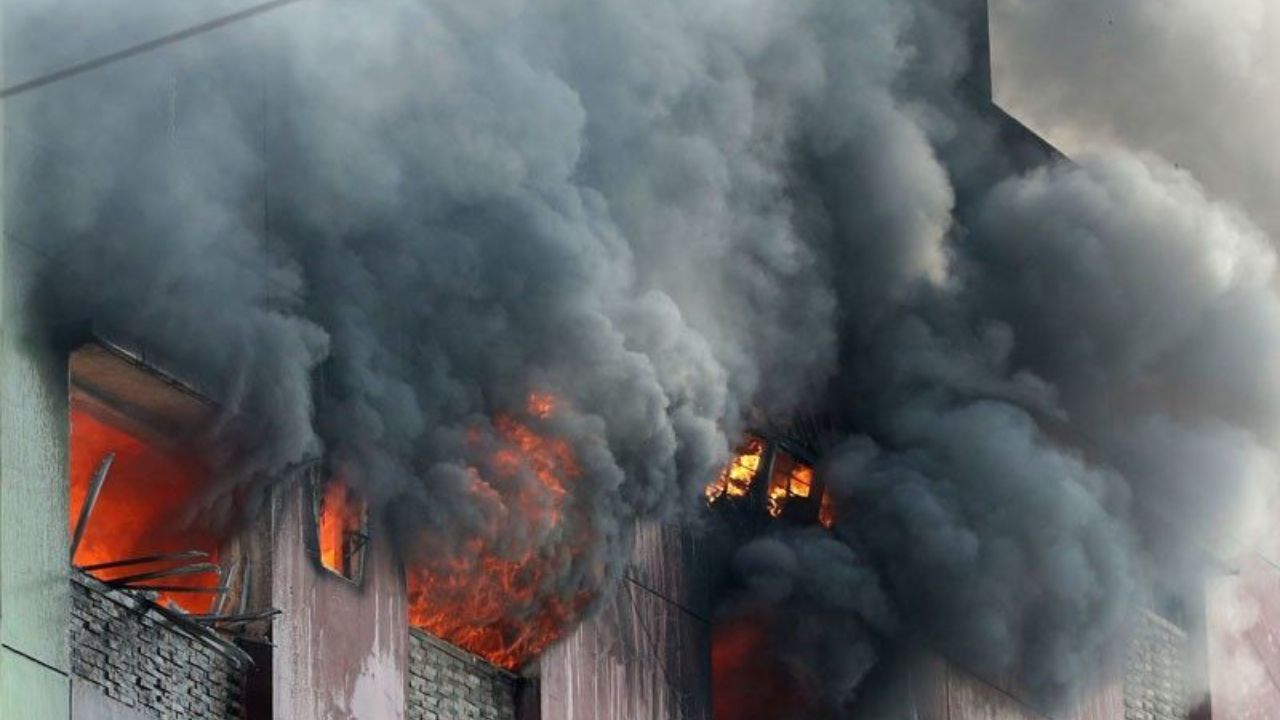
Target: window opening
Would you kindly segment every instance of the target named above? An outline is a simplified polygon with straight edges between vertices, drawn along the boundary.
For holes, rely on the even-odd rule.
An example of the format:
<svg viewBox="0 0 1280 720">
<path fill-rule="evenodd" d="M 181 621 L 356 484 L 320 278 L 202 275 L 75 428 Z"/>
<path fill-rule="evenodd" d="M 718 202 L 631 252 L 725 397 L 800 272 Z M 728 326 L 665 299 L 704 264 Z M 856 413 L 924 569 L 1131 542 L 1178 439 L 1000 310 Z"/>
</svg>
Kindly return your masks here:
<svg viewBox="0 0 1280 720">
<path fill-rule="evenodd" d="M 722 497 L 739 498 L 747 495 L 753 482 L 761 467 L 766 449 L 764 440 L 755 436 L 748 436 L 737 450 L 733 459 L 706 489 L 705 493 L 708 501 L 714 502 Z"/>
<path fill-rule="evenodd" d="M 72 565 L 113 588 L 140 592 L 162 605 L 191 614 L 209 614 L 225 591 L 219 561 L 222 538 L 214 523 L 200 513 L 213 477 L 201 454 L 185 438 L 189 436 L 184 422 L 211 414 L 211 405 L 122 353 L 94 343 L 72 352 L 70 362 L 69 434 L 69 523 Z"/>
<path fill-rule="evenodd" d="M 813 480 L 813 471 L 811 467 L 797 460 L 789 453 L 779 450 L 775 455 L 766 501 L 769 514 L 773 517 L 780 517 L 787 502 L 792 498 L 807 498 L 811 495 Z"/>
<path fill-rule="evenodd" d="M 365 551 L 368 541 L 367 523 L 368 519 L 367 504 L 339 477 L 330 477 L 313 491 L 317 538 L 316 546 L 320 563 L 327 570 L 354 582 L 359 582 L 362 576 Z"/>
</svg>

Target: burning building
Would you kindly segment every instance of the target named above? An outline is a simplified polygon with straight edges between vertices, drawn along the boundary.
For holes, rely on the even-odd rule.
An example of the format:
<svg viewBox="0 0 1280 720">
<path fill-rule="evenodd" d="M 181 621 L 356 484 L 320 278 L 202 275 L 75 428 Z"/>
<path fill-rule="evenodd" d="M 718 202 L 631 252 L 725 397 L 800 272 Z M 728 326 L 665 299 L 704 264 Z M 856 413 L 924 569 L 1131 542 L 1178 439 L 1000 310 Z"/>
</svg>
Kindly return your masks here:
<svg viewBox="0 0 1280 720">
<path fill-rule="evenodd" d="M 1104 357 L 1112 327 L 1042 357 L 1014 358 L 1012 334 L 1088 324 L 1091 305 L 1057 323 L 1017 322 L 1027 302 L 1000 302 L 1032 260 L 1019 242 L 961 253 L 945 245 L 1007 229 L 1049 235 L 1092 206 L 1037 222 L 996 206 L 1041 201 L 1067 159 L 992 102 L 985 1 L 770 4 L 768 33 L 722 7 L 689 13 L 670 38 L 610 2 L 524 18 L 518 3 L 392 2 L 377 6 L 279 0 L 224 3 L 231 14 L 209 18 L 170 4 L 103 48 L 58 44 L 59 22 L 35 2 L 3 4 L 5 229 L 0 282 L 0 718 L 159 720 L 730 720 L 859 717 L 1157 720 L 1259 717 L 1279 704 L 1278 576 L 1262 551 L 1227 558 L 1148 492 L 1112 493 L 1115 438 L 1084 437 L 1041 375 Z M 1094 421 L 1175 396 L 1179 420 L 1201 401 L 1195 381 L 1158 383 L 1140 353 L 1114 353 L 1142 379 L 1139 391 L 1070 409 Z M 1126 526 L 1130 502 L 1145 531 L 1178 547 L 1178 573 L 1140 572 Z M 997 320 L 951 313 L 957 287 L 974 306 L 1014 305 Z M 1052 276 L 1023 295 L 1074 311 L 1085 302 L 1054 302 Z M 1247 272 L 1215 255 L 1210 280 Z M 1198 343 L 1160 336 L 1161 357 Z M 1043 690 L 1076 690 L 1064 711 Z M 998 483 L 1022 475 L 1070 483 Z M 1123 307 L 1137 293 L 1097 293 Z M 1113 268 L 1092 255 L 1075 266 Z"/>
<path fill-rule="evenodd" d="M 1205 606 L 1185 607 L 1170 599 L 1148 595 L 1147 607 L 1135 617 L 1127 653 L 1103 676 L 1104 682 L 1065 714 L 1048 706 L 1015 677 L 992 676 L 919 648 L 896 660 L 906 679 L 875 676 L 863 693 L 869 698 L 848 717 L 1001 718 L 1096 720 L 1142 718 L 1182 720 L 1214 717 L 1196 689 L 1208 686 L 1208 665 Z M 714 714 L 716 720 L 789 717 L 802 708 L 826 718 L 818 685 L 787 666 L 785 649 L 777 647 L 777 637 L 790 634 L 779 627 L 795 621 L 787 612 L 749 603 L 723 605 L 713 625 L 712 645 Z M 783 433 L 749 435 L 732 461 L 708 488 L 708 497 L 720 515 L 719 533 L 735 539 L 727 544 L 734 548 L 783 524 L 814 525 L 830 531 L 837 522 L 828 490 L 805 482 L 800 492 L 784 493 L 780 488 L 793 484 L 798 468 L 809 469 L 813 451 L 796 450 L 804 443 Z M 733 588 L 720 585 L 716 594 L 733 596 Z M 1214 573 L 1207 567 L 1203 583 Z"/>
</svg>

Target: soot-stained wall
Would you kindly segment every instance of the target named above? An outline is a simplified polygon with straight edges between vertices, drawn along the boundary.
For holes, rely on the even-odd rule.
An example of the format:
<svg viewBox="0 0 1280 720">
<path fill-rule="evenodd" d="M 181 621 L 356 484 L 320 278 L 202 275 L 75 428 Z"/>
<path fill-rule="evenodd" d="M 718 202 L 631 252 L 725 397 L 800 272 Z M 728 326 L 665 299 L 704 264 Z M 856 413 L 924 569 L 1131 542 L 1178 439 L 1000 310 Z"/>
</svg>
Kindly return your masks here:
<svg viewBox="0 0 1280 720">
<path fill-rule="evenodd" d="M 72 580 L 71 665 L 73 674 L 117 705 L 159 720 L 240 720 L 246 667 L 213 647 L 180 630 L 141 603 L 90 579 L 76 578 Z M 84 701 L 72 706 L 72 718 L 94 720 L 102 717 L 97 705 Z M 90 688 L 80 685 L 76 697 L 92 698 Z"/>
<path fill-rule="evenodd" d="M 1047 715 L 1035 709 L 1014 694 L 957 667 L 935 656 L 921 659 L 912 666 L 909 686 L 901 687 L 889 704 L 893 708 L 885 715 L 917 718 L 921 720 L 1125 720 L 1125 702 L 1122 683 L 1113 682 L 1094 688 L 1072 708 L 1065 709 L 1054 715 Z"/>
<path fill-rule="evenodd" d="M 275 717 L 293 720 L 403 720 L 405 713 L 405 675 L 408 635 L 404 577 L 380 527 L 373 525 L 361 583 L 354 583 L 321 569 L 306 545 L 311 502 L 300 487 L 290 487 L 275 500 L 272 522 L 272 605 L 283 612 L 276 620 L 273 632 L 274 651 L 273 702 Z"/>
<path fill-rule="evenodd" d="M 1207 624 L 1210 659 L 1210 692 L 1213 718 L 1252 720 L 1273 717 L 1276 707 L 1280 707 L 1280 566 L 1276 558 L 1254 553 L 1241 560 L 1233 572 L 1210 580 L 1207 592 Z"/>
<path fill-rule="evenodd" d="M 622 583 L 604 608 L 541 658 L 541 713 L 544 720 L 710 720 L 710 630 L 707 588 L 701 584 L 699 549 L 689 532 L 674 527 L 651 525 L 638 529 L 632 562 Z"/>
</svg>

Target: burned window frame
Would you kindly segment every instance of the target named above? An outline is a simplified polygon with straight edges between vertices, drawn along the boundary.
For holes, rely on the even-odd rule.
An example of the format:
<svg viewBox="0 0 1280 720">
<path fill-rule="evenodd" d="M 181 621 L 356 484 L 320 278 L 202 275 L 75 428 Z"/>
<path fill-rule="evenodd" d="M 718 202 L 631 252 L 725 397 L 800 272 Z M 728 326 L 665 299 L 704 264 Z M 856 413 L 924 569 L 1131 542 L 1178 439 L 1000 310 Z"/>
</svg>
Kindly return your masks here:
<svg viewBox="0 0 1280 720">
<path fill-rule="evenodd" d="M 327 464 L 315 463 L 307 470 L 306 489 L 309 509 L 305 545 L 308 553 L 316 567 L 325 574 L 342 580 L 359 587 L 363 586 L 368 562 L 369 547 L 371 538 L 369 503 L 344 480 L 328 468 Z M 331 567 L 324 561 L 321 538 L 322 526 L 322 511 L 326 490 L 330 483 L 343 483 L 348 498 L 354 498 L 359 504 L 360 523 L 357 530 L 343 532 L 343 558 L 351 567 L 350 572 Z"/>
<path fill-rule="evenodd" d="M 808 501 L 813 497 L 815 489 L 815 473 L 813 465 L 797 456 L 795 452 L 779 444 L 774 445 L 768 465 L 769 473 L 766 482 L 765 499 L 766 511 L 773 517 L 781 517 L 792 503 L 798 500 Z M 797 480 L 803 474 L 807 474 L 807 482 L 798 484 Z M 803 493 L 796 491 L 798 485 L 803 485 Z"/>
<path fill-rule="evenodd" d="M 90 333 L 78 333 L 65 346 L 67 487 L 69 494 L 75 482 L 70 461 L 76 437 L 73 425 L 77 411 L 105 426 L 135 438 L 162 454 L 184 444 L 201 416 L 214 413 L 217 405 L 205 395 L 129 349 Z M 100 504 L 102 489 L 109 484 L 119 448 L 104 452 L 91 474 L 83 501 L 70 519 L 68 561 L 74 577 L 81 577 L 89 587 L 102 587 L 127 594 L 173 618 L 202 623 L 216 618 L 235 579 L 228 577 L 230 556 L 223 541 L 214 550 L 193 548 L 162 552 L 140 552 L 125 556 L 77 563 L 76 557 Z M 180 603 L 161 603 L 163 596 L 175 593 L 212 594 L 207 614 Z M 210 576 L 212 584 L 181 582 L 197 576 Z"/>
<path fill-rule="evenodd" d="M 755 433 L 746 433 L 733 451 L 732 458 L 720 471 L 714 480 L 705 487 L 704 494 L 708 502 L 713 504 L 721 500 L 734 500 L 750 496 L 762 471 L 768 467 L 771 444 L 767 438 Z M 731 489 L 736 487 L 733 472 L 737 468 L 749 469 L 751 474 L 742 487 L 741 492 L 735 492 Z M 744 457 L 757 457 L 755 468 L 751 468 L 742 462 Z"/>
<path fill-rule="evenodd" d="M 714 507 L 722 505 L 744 509 L 749 513 L 758 513 L 768 520 L 786 519 L 798 522 L 818 524 L 830 528 L 832 504 L 828 490 L 819 474 L 811 452 L 782 436 L 753 430 L 743 434 L 743 439 L 735 448 L 732 458 L 703 491 L 709 506 Z M 736 467 L 744 467 L 740 458 L 754 452 L 753 443 L 758 444 L 758 462 L 750 479 L 740 493 L 729 492 L 730 472 Z M 795 492 L 797 468 L 807 468 L 808 482 L 805 493 Z M 785 472 L 786 490 L 779 499 L 774 492 L 779 471 Z M 780 468 L 780 462 L 790 466 Z"/>
</svg>

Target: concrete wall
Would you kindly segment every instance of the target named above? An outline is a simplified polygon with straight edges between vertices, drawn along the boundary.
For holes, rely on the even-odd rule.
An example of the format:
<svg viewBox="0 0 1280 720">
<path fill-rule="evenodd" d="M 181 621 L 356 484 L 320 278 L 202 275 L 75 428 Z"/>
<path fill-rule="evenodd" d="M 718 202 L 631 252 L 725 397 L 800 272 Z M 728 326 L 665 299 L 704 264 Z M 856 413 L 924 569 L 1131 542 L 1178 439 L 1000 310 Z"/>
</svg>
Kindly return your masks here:
<svg viewBox="0 0 1280 720">
<path fill-rule="evenodd" d="M 100 688 L 91 682 L 73 678 L 71 684 L 71 704 L 74 717 L 95 720 L 154 720 L 154 715 L 148 714 L 119 702 L 102 693 Z"/>
<path fill-rule="evenodd" d="M 540 661 L 542 719 L 547 720 L 710 720 L 710 630 L 705 589 L 698 582 L 697 544 L 684 532 L 672 527 L 649 526 L 638 529 L 633 562 L 616 594 L 597 616 L 583 624 L 568 639 L 551 649 Z"/>
<path fill-rule="evenodd" d="M 1046 716 L 1040 714 L 1011 695 L 995 687 L 954 668 L 948 668 L 946 695 L 946 720 L 1045 720 Z"/>
<path fill-rule="evenodd" d="M 1127 720 L 1124 691 L 1119 680 L 1093 691 L 1074 708 L 1057 715 L 1049 715 L 1037 710 L 1015 695 L 958 668 L 935 658 L 922 662 L 913 679 L 911 696 L 899 710 L 905 717 L 915 717 L 921 720 Z"/>
<path fill-rule="evenodd" d="M 515 720 L 518 679 L 478 658 L 419 631 L 412 631 L 409 638 L 410 656 L 408 669 L 407 720 Z"/>
<path fill-rule="evenodd" d="M 32 327 L 27 289 L 30 279 L 23 272 L 35 265 L 31 250 L 5 237 L 0 266 L 0 319 L 0 559 L 0 685 L 13 691 L 0 693 L 0 718 L 24 718 L 28 702 L 48 703 L 56 717 L 65 717 L 66 699 L 69 695 L 67 625 L 70 612 L 66 464 L 67 400 L 65 358 L 55 356 Z"/>
<path fill-rule="evenodd" d="M 91 580 L 72 582 L 71 666 L 78 680 L 70 715 L 78 720 L 100 720 L 109 709 L 110 717 L 147 717 L 162 720 L 237 720 L 243 716 L 241 700 L 247 666 L 187 632 L 183 632 L 144 605 L 122 593 L 111 591 Z"/>
<path fill-rule="evenodd" d="M 1236 573 L 1211 580 L 1205 597 L 1210 660 L 1210 693 L 1213 720 L 1260 720 L 1274 718 L 1280 705 L 1280 568 L 1260 556 L 1250 555 L 1241 562 Z"/>
<path fill-rule="evenodd" d="M 1057 715 L 1042 714 L 1014 696 L 953 667 L 948 670 L 946 695 L 947 699 L 945 720 L 1127 720 L 1124 693 L 1118 681 L 1094 691 L 1075 708 Z"/>
<path fill-rule="evenodd" d="M 1070 720 L 1124 720 L 1127 709 L 1125 690 L 1122 681 L 1118 678 L 1106 686 L 1096 689 L 1086 697 L 1068 718 Z"/>
<path fill-rule="evenodd" d="M 321 569 L 306 548 L 310 506 L 306 493 L 295 483 L 276 499 L 273 507 L 272 604 L 284 612 L 276 619 L 273 632 L 274 652 L 273 697 L 274 717 L 292 720 L 402 720 L 405 716 L 405 693 L 408 641 L 406 596 L 402 571 L 381 530 L 375 524 L 366 558 L 363 582 L 360 586 Z"/>
<path fill-rule="evenodd" d="M 66 460 L 66 360 L 51 351 L 34 318 L 30 296 L 37 256 L 31 245 L 11 230 L 8 211 L 18 186 L 14 181 L 15 156 L 9 150 L 21 129 L 21 110 L 6 100 L 0 107 L 3 136 L 0 140 L 0 281 L 0 719 L 43 718 L 68 718 L 70 693 L 67 630 L 69 614 Z M 8 22 L 9 2 L 0 3 L 0 83 L 7 86 L 14 78 L 14 39 L 21 36 L 20 29 Z"/>
</svg>

